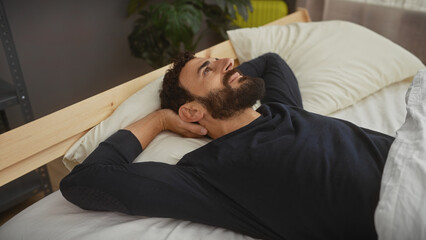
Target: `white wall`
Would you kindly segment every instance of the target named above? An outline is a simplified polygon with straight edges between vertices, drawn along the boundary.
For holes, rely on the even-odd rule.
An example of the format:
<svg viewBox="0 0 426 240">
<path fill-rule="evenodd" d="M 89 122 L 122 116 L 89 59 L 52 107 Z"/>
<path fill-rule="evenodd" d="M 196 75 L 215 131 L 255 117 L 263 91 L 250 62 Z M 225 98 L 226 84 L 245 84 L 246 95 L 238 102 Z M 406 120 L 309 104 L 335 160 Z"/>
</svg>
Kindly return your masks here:
<svg viewBox="0 0 426 240">
<path fill-rule="evenodd" d="M 387 6 L 383 5 L 367 3 L 364 1 L 394 1 L 392 0 L 298 0 L 298 6 L 307 8 L 311 16 L 313 21 L 332 20 L 343 20 L 356 23 L 366 27 L 378 33 L 403 47 L 415 55 L 426 64 L 426 46 L 425 42 L 426 36 L 426 12 L 409 10 L 404 8 Z M 426 0 L 412 0 L 413 2 L 417 1 L 423 4 Z M 402 3 L 408 1 L 400 0 L 394 0 Z"/>
<path fill-rule="evenodd" d="M 406 9 L 406 10 L 421 11 L 426 12 L 426 1 L 424 0 L 344 0 L 346 1 L 359 2 L 364 3 L 373 4 L 391 7 Z"/>
</svg>

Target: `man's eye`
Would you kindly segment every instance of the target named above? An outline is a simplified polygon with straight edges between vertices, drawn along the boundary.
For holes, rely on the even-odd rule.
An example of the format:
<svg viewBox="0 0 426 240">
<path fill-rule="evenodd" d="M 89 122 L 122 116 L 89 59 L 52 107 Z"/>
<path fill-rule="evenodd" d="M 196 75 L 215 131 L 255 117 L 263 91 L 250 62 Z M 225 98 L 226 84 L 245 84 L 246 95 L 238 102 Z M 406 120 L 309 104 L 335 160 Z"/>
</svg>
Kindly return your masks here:
<svg viewBox="0 0 426 240">
<path fill-rule="evenodd" d="M 204 76 L 205 75 L 211 71 L 212 69 L 208 67 L 206 67 L 203 72 Z"/>
</svg>

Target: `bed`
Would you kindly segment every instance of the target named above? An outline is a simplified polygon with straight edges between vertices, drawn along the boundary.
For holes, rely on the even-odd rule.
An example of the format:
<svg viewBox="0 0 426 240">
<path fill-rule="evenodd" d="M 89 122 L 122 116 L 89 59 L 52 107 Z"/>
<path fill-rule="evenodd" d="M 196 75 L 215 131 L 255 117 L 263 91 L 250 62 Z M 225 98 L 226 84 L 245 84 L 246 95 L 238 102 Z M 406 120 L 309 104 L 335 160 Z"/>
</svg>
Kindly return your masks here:
<svg viewBox="0 0 426 240">
<path fill-rule="evenodd" d="M 425 147 L 426 143 L 426 73 L 424 64 L 412 54 L 388 40 L 360 26 L 343 21 L 311 22 L 307 11 L 302 9 L 263 28 L 240 29 L 228 32 L 229 40 L 198 53 L 197 56 L 230 57 L 242 63 L 266 52 L 279 53 L 290 65 L 299 81 L 304 105 L 306 110 L 353 122 L 361 126 L 385 133 L 396 137 L 385 166 L 379 203 L 375 215 L 377 233 L 380 239 L 421 239 L 426 237 L 426 207 L 422 201 L 426 193 L 426 187 L 422 184 L 426 179 Z M 158 92 L 164 72 L 169 65 L 152 72 L 1 135 L 0 140 L 0 185 L 4 184 L 40 166 L 63 156 L 65 165 L 69 170 L 82 161 L 100 142 L 117 130 L 159 108 Z M 125 239 L 248 239 L 252 238 L 224 229 L 175 219 L 130 216 L 113 212 L 96 212 L 83 210 L 66 201 L 58 190 L 29 207 L 0 227 L 0 239 L 115 239 L 119 237 Z M 209 139 L 183 139 L 171 133 L 161 133 L 135 161 L 162 161 L 173 165 L 186 153 L 207 143 Z"/>
</svg>

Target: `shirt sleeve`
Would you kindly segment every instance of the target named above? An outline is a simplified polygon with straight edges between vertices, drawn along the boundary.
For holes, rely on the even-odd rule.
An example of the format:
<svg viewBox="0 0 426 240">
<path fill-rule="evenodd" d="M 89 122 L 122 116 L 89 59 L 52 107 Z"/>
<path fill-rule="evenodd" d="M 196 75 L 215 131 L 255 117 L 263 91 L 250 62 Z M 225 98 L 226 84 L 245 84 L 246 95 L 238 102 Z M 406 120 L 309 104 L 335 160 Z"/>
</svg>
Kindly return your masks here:
<svg viewBox="0 0 426 240">
<path fill-rule="evenodd" d="M 265 80 L 265 95 L 261 102 L 266 103 L 277 102 L 292 106 L 303 108 L 302 100 L 297 80 L 289 65 L 277 54 L 273 53 L 267 53 L 249 61 L 244 63 L 237 67 L 244 74 L 253 77 L 259 77 Z"/>
<path fill-rule="evenodd" d="M 142 149 L 137 139 L 130 131 L 120 130 L 98 146 L 92 154 L 81 164 L 77 166 L 61 181 L 60 189 L 64 197 L 72 203 L 86 210 L 109 211 L 116 211 L 132 215 L 155 217 L 165 217 L 186 220 L 230 229 L 248 235 L 255 236 L 260 233 L 253 230 L 256 223 L 247 218 L 237 204 L 224 197 L 221 193 L 202 178 L 193 167 L 188 166 L 172 165 L 156 162 L 131 163 L 141 153 Z"/>
</svg>

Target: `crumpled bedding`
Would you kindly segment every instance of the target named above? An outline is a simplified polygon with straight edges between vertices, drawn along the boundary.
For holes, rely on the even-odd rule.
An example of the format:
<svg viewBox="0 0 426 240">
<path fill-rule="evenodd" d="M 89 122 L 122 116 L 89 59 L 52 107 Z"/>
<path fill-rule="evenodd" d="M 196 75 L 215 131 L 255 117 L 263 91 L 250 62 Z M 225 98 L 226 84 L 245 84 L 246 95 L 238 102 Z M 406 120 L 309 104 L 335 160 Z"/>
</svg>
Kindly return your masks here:
<svg viewBox="0 0 426 240">
<path fill-rule="evenodd" d="M 405 97 L 407 113 L 404 124 L 398 129 L 395 140 L 391 147 L 384 170 L 381 185 L 380 200 L 375 213 L 375 220 L 376 230 L 380 239 L 395 240 L 403 239 L 407 240 L 422 239 L 426 239 L 426 127 L 426 68 L 417 74 L 409 88 Z"/>
</svg>

